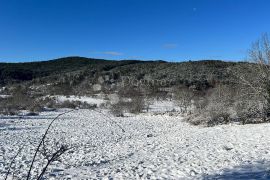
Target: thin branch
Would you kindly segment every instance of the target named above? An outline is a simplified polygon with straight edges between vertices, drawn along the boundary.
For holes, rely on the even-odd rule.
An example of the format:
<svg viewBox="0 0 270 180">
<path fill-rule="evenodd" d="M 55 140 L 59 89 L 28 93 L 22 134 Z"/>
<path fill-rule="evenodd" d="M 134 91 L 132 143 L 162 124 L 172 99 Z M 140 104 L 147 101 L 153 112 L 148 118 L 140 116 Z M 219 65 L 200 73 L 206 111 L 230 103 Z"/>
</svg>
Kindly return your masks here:
<svg viewBox="0 0 270 180">
<path fill-rule="evenodd" d="M 68 148 L 64 146 L 61 146 L 59 150 L 58 150 L 54 153 L 53 154 L 51 158 L 47 160 L 49 161 L 47 163 L 38 177 L 37 180 L 41 180 L 47 169 L 49 165 L 53 162 L 63 154 L 70 149 L 72 148 Z"/>
<path fill-rule="evenodd" d="M 31 175 L 31 171 L 33 167 L 34 162 L 38 152 L 39 152 L 39 150 L 42 144 L 45 139 L 48 132 L 54 121 L 58 119 L 59 117 L 63 115 L 71 112 L 75 110 L 71 110 L 60 114 L 53 119 L 46 130 L 43 136 L 42 137 L 42 138 L 36 150 L 33 158 L 28 172 L 27 177 L 26 179 L 29 180 Z"/>
</svg>

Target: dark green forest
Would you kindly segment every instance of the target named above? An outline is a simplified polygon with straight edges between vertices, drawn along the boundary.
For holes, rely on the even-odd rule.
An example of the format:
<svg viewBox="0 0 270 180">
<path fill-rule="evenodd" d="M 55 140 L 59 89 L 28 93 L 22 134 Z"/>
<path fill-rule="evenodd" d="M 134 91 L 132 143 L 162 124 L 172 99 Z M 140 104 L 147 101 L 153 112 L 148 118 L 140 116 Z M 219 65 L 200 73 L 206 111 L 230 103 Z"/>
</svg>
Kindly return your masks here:
<svg viewBox="0 0 270 180">
<path fill-rule="evenodd" d="M 114 74 L 114 78 L 121 76 L 128 76 L 139 80 L 147 77 L 148 78 L 162 80 L 170 80 L 173 85 L 180 84 L 188 86 L 194 85 L 199 88 L 202 86 L 213 86 L 217 83 L 233 83 L 234 79 L 235 79 L 232 74 L 228 73 L 228 69 L 232 69 L 239 70 L 239 66 L 244 67 L 246 63 L 227 62 L 216 60 L 211 60 L 193 61 L 173 63 L 164 61 L 150 61 L 128 60 L 117 61 L 100 59 L 96 59 L 80 57 L 68 57 L 47 61 L 20 63 L 0 63 L 0 84 L 3 85 L 31 81 L 37 79 L 43 79 L 46 81 L 54 80 L 70 74 L 80 74 L 80 79 L 92 78 L 94 74 L 104 74 L 109 73 Z"/>
</svg>

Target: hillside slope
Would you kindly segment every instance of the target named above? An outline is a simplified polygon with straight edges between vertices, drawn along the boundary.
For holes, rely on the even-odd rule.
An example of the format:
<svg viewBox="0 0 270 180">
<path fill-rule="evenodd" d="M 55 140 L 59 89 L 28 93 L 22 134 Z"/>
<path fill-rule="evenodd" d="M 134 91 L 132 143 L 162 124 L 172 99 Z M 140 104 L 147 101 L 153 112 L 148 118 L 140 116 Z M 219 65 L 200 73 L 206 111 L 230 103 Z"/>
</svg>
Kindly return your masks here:
<svg viewBox="0 0 270 180">
<path fill-rule="evenodd" d="M 169 82 L 167 86 L 178 85 L 182 85 L 189 86 L 193 85 L 200 89 L 214 86 L 217 82 L 229 84 L 235 82 L 235 77 L 230 73 L 228 73 L 228 69 L 234 69 L 234 71 L 239 71 L 239 69 L 244 69 L 247 63 L 226 62 L 214 60 L 208 60 L 171 63 L 163 61 L 146 61 L 130 60 L 116 61 L 100 59 L 95 59 L 79 57 L 67 57 L 48 61 L 24 63 L 0 63 L 0 84 L 3 85 L 13 83 L 28 82 L 37 83 L 35 82 L 44 83 L 49 83 L 54 82 L 62 84 L 72 84 L 72 86 L 77 86 L 83 83 L 95 84 L 99 76 L 105 75 L 109 76 L 110 83 L 120 81 L 120 77 L 129 77 L 135 80 L 157 80 Z"/>
<path fill-rule="evenodd" d="M 87 58 L 81 57 L 67 57 L 53 60 L 36 62 L 18 63 L 0 63 L 0 82 L 1 84 L 9 82 L 17 82 L 31 80 L 38 78 L 49 76 L 57 74 L 67 73 L 89 69 L 113 66 L 120 66 L 124 64 L 139 63 L 141 61 L 112 61 L 100 59 Z"/>
</svg>

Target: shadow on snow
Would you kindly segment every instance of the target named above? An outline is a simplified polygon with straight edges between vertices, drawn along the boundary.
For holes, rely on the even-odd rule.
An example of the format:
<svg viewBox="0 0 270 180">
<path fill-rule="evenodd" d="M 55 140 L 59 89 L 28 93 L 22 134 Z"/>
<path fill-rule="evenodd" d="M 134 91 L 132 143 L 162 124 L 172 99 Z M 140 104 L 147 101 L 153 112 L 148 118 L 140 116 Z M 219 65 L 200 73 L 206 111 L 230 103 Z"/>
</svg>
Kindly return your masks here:
<svg viewBox="0 0 270 180">
<path fill-rule="evenodd" d="M 237 179 L 237 180 L 262 179 L 270 179 L 270 162 L 265 162 L 262 161 L 252 164 L 237 166 L 232 169 L 224 169 L 221 174 L 207 175 L 202 178 L 205 180 L 215 179 L 228 180 L 233 180 Z"/>
</svg>

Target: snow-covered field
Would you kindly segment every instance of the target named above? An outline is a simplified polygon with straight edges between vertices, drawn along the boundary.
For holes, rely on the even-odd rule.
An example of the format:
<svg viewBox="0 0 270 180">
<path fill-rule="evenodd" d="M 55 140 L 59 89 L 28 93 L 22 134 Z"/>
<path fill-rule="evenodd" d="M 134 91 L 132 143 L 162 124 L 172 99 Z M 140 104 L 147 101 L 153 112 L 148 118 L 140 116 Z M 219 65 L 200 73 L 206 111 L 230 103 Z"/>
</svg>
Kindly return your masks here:
<svg viewBox="0 0 270 180">
<path fill-rule="evenodd" d="M 57 95 L 59 96 L 52 96 L 50 97 L 55 97 L 56 101 L 59 102 L 63 102 L 68 100 L 69 101 L 78 101 L 85 102 L 89 104 L 95 104 L 99 107 L 101 104 L 107 102 L 104 99 L 100 98 L 95 98 L 84 96 L 80 97 L 76 96 L 72 95 L 74 96 L 65 97 L 67 96 L 61 96 Z"/>
<path fill-rule="evenodd" d="M 46 177 L 52 179 L 62 179 L 66 178 L 75 179 L 157 179 L 204 179 L 222 177 L 222 178 L 231 177 L 238 173 L 244 180 L 247 172 L 253 174 L 258 173 L 269 179 L 269 175 L 265 174 L 268 169 L 270 160 L 270 124 L 244 125 L 225 125 L 214 127 L 207 127 L 193 126 L 183 121 L 183 117 L 177 116 L 141 114 L 133 117 L 113 117 L 106 111 L 99 112 L 90 110 L 77 110 L 61 117 L 55 122 L 47 138 L 75 147 L 61 157 L 61 162 L 54 162 L 48 171 Z M 25 178 L 34 151 L 49 123 L 56 115 L 67 110 L 60 110 L 61 112 L 45 112 L 36 117 L 14 118 L 0 117 L 0 177 L 4 177 L 10 162 L 20 147 L 24 147 L 16 159 L 15 164 L 16 174 Z M 32 178 L 36 173 L 36 169 L 42 165 L 39 157 L 38 162 L 34 164 L 35 169 L 32 173 Z M 125 129 L 124 133 L 118 125 Z"/>
</svg>

